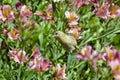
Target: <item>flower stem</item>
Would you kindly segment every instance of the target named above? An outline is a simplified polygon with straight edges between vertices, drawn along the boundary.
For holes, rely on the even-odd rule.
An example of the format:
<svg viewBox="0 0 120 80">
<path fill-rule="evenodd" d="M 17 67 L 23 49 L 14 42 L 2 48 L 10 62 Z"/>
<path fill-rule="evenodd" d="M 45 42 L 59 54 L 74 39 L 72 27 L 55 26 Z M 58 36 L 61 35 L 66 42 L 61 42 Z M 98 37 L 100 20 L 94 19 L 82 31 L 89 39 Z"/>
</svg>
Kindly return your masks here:
<svg viewBox="0 0 120 80">
<path fill-rule="evenodd" d="M 20 76 L 21 76 L 22 65 L 20 64 L 19 70 L 18 73 L 19 71 L 18 76 L 18 80 L 21 80 Z"/>
</svg>

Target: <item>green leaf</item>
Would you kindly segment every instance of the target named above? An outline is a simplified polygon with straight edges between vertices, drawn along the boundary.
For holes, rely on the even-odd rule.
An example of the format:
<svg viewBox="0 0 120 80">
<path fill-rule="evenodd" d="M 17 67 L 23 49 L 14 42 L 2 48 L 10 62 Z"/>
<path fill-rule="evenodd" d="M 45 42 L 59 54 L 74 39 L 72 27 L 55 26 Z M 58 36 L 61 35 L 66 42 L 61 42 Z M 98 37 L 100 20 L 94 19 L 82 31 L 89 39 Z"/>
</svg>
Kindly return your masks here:
<svg viewBox="0 0 120 80">
<path fill-rule="evenodd" d="M 3 39 L 1 37 L 0 39 L 0 49 L 2 44 Z"/>
</svg>

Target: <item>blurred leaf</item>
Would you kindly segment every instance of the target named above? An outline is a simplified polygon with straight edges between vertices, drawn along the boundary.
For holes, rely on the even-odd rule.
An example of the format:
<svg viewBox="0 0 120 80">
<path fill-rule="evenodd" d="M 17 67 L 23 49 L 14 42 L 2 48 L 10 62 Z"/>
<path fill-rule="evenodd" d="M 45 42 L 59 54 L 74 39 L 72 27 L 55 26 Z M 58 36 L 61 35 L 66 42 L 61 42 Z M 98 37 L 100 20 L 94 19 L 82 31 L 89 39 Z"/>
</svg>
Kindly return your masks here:
<svg viewBox="0 0 120 80">
<path fill-rule="evenodd" d="M 2 44 L 3 39 L 1 37 L 0 39 L 0 49 Z"/>
</svg>

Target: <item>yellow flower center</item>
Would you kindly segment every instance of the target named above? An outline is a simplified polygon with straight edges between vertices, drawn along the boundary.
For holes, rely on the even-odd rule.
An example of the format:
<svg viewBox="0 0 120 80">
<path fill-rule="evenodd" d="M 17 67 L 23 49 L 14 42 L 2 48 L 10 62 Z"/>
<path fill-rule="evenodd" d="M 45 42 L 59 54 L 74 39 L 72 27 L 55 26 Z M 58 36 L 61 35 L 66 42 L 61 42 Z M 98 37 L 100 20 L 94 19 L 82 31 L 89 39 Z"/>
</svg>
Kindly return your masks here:
<svg viewBox="0 0 120 80">
<path fill-rule="evenodd" d="M 48 17 L 52 16 L 51 15 L 51 12 L 49 11 L 46 12 Z"/>
<path fill-rule="evenodd" d="M 29 12 L 29 8 L 27 7 L 26 6 L 24 11 L 26 12 Z"/>
<path fill-rule="evenodd" d="M 114 71 L 116 72 L 120 71 L 120 65 L 116 65 L 118 66 L 115 66 Z"/>
<path fill-rule="evenodd" d="M 34 63 L 36 66 L 37 62 L 37 61 L 38 60 L 34 59 Z"/>
<path fill-rule="evenodd" d="M 87 48 L 83 48 L 81 52 L 83 56 L 85 55 L 87 50 L 85 49 Z"/>
<path fill-rule="evenodd" d="M 13 37 L 14 37 L 16 33 L 14 29 L 11 29 L 12 38 Z"/>
<path fill-rule="evenodd" d="M 110 6 L 109 10 L 111 14 L 112 14 L 116 12 L 116 10 L 115 6 L 111 5 L 113 6 Z"/>
<path fill-rule="evenodd" d="M 13 54 L 17 54 L 17 52 L 18 51 L 14 50 Z"/>
<path fill-rule="evenodd" d="M 112 51 L 108 48 L 106 49 L 107 55 L 112 61 L 114 58 Z"/>
<path fill-rule="evenodd" d="M 8 8 L 4 9 L 3 10 L 3 15 L 7 17 L 8 17 L 10 13 L 10 9 Z"/>
<path fill-rule="evenodd" d="M 75 18 L 76 14 L 73 12 L 71 13 L 69 18 L 71 19 L 69 20 L 73 20 Z"/>
</svg>

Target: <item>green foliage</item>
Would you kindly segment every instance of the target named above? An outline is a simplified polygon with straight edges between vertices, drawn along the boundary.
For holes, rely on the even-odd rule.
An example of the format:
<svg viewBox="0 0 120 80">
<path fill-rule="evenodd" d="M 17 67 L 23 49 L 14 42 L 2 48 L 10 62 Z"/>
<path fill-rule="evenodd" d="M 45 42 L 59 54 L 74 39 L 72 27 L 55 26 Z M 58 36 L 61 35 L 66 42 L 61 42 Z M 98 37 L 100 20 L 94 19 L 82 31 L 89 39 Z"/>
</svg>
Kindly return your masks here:
<svg viewBox="0 0 120 80">
<path fill-rule="evenodd" d="M 68 54 L 61 58 L 61 57 L 66 51 L 62 48 L 61 44 L 52 37 L 53 33 L 58 30 L 60 30 L 66 33 L 65 29 L 67 24 L 67 21 L 64 14 L 66 10 L 74 10 L 80 17 L 79 21 L 78 22 L 79 28 L 82 28 L 82 31 L 80 33 L 82 37 L 82 39 L 78 40 L 78 44 L 79 48 L 83 47 L 84 45 L 88 44 L 92 45 L 94 49 L 98 51 L 98 52 L 103 51 L 104 48 L 109 45 L 114 45 L 116 49 L 120 50 L 120 17 L 115 18 L 113 19 L 109 18 L 105 20 L 93 15 L 94 14 L 91 10 L 92 5 L 82 6 L 78 9 L 76 7 L 70 8 L 68 6 L 67 2 L 63 2 L 55 3 L 51 0 L 45 0 L 47 1 L 41 0 L 20 0 L 22 4 L 26 4 L 26 5 L 30 6 L 31 9 L 33 13 L 39 10 L 44 12 L 47 7 L 48 3 L 53 5 L 53 10 L 54 22 L 51 22 L 43 19 L 33 14 L 32 17 L 39 26 L 36 29 L 34 25 L 26 26 L 28 27 L 23 27 L 22 23 L 18 21 L 20 20 L 18 19 L 13 20 L 15 21 L 9 21 L 8 23 L 4 24 L 4 22 L 0 21 L 0 80 L 54 80 L 53 76 L 55 71 L 51 70 L 49 70 L 38 72 L 34 70 L 28 71 L 27 70 L 28 63 L 21 64 L 21 65 L 16 63 L 8 57 L 8 53 L 11 49 L 16 48 L 21 48 L 26 51 L 27 55 L 30 60 L 30 54 L 31 56 L 33 45 L 37 45 L 43 57 L 51 59 L 50 60 L 52 65 L 56 67 L 57 63 L 66 64 L 66 72 L 68 80 L 113 80 L 113 78 L 110 73 L 110 69 L 108 65 L 104 62 L 100 59 L 97 64 L 98 70 L 99 71 L 94 71 L 92 64 L 87 61 L 83 60 L 78 61 L 75 58 L 76 51 L 71 54 Z M 7 34 L 3 34 L 2 31 L 3 27 L 10 31 L 11 28 L 19 28 L 20 30 L 20 35 L 21 39 L 19 40 L 13 40 L 9 39 Z M 12 6 L 12 11 L 15 7 L 15 2 L 18 0 L 2 0 L 0 4 L 8 4 Z M 115 1 L 112 1 L 119 5 L 119 0 Z M 16 24 L 13 23 L 18 23 L 16 27 Z"/>
</svg>

